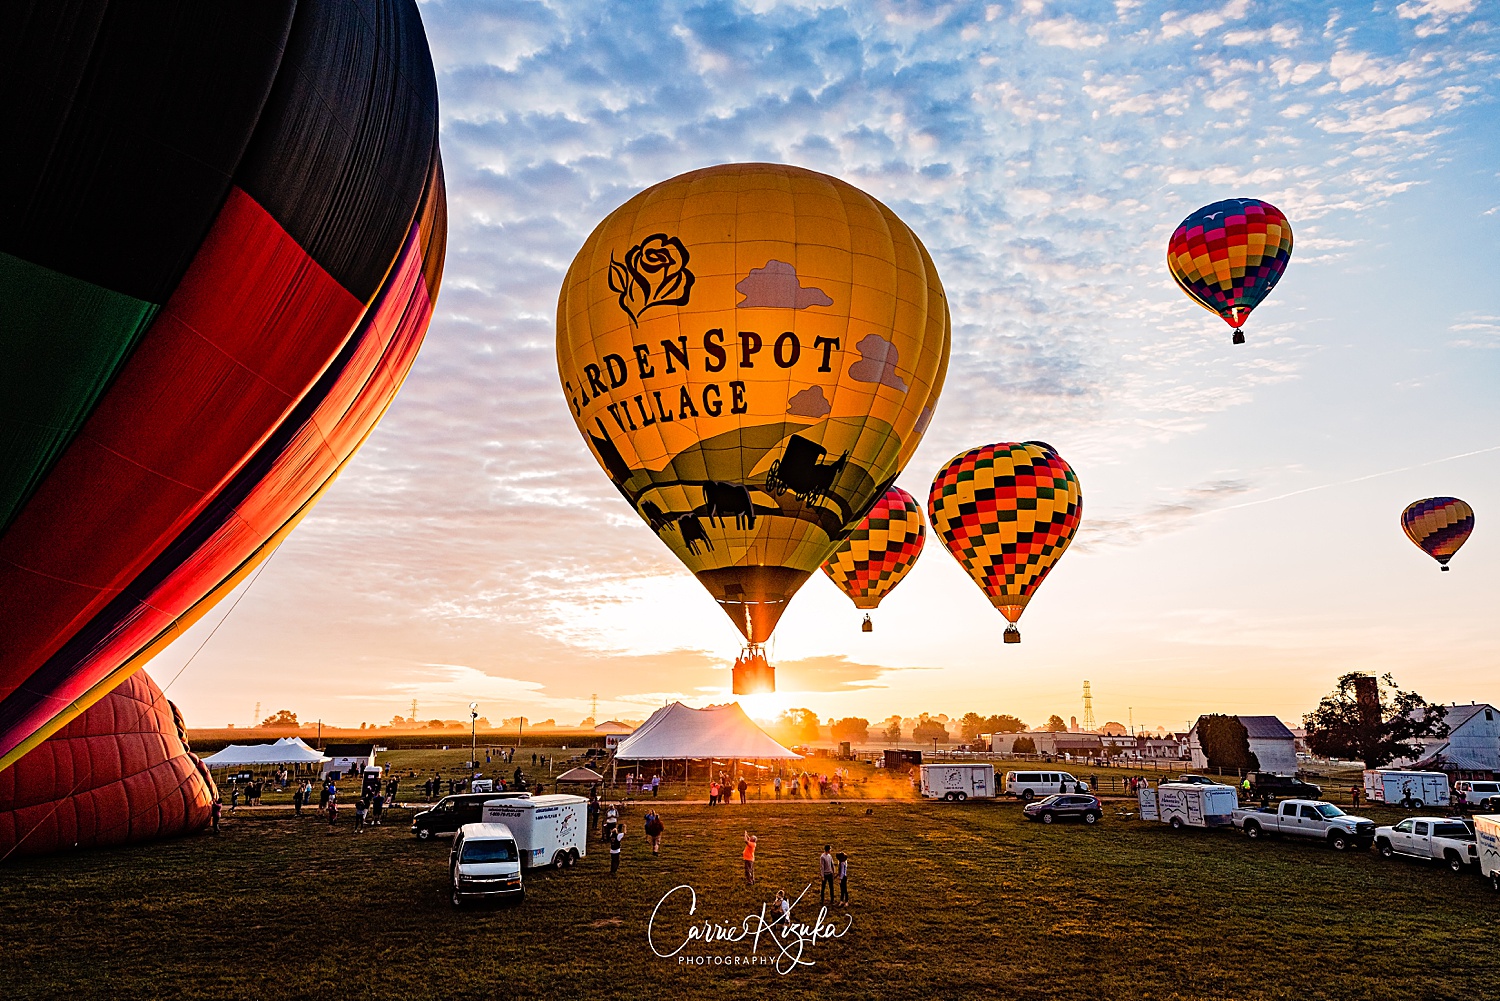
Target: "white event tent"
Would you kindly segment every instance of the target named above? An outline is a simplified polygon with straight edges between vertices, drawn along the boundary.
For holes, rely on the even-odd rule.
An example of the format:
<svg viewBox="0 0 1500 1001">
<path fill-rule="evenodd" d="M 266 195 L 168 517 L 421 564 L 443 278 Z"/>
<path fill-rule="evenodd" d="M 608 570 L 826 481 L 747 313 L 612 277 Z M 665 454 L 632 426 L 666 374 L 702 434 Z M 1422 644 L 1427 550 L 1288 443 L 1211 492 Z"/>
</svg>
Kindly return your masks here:
<svg viewBox="0 0 1500 1001">
<path fill-rule="evenodd" d="M 657 711 L 629 737 L 621 742 L 615 754 L 616 761 L 684 761 L 692 759 L 716 759 L 752 761 L 774 759 L 801 759 L 800 755 L 779 744 L 751 720 L 737 703 L 694 709 L 679 702 L 675 702 Z"/>
<path fill-rule="evenodd" d="M 211 768 L 229 768 L 259 765 L 279 765 L 283 766 L 319 764 L 331 760 L 319 751 L 305 744 L 299 737 L 284 737 L 272 743 L 247 745 L 231 744 L 220 751 L 201 760 Z"/>
</svg>

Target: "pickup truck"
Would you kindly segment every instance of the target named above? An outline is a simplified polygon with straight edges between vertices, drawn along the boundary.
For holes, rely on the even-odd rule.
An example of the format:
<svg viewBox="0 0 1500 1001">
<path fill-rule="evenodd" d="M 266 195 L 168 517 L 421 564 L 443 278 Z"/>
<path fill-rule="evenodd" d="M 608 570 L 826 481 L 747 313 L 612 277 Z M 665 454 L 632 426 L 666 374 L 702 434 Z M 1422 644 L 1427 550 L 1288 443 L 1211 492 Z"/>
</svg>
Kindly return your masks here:
<svg viewBox="0 0 1500 1001">
<path fill-rule="evenodd" d="M 1418 858 L 1444 861 L 1454 872 L 1462 872 L 1466 866 L 1478 864 L 1479 858 L 1474 832 L 1460 819 L 1418 816 L 1405 819 L 1395 825 L 1378 828 L 1375 833 L 1375 845 L 1381 855 L 1387 858 L 1400 854 Z"/>
<path fill-rule="evenodd" d="M 1231 814 L 1232 824 L 1242 829 L 1247 837 L 1255 840 L 1270 833 L 1323 839 L 1336 850 L 1342 851 L 1352 847 L 1367 849 L 1375 838 L 1375 824 L 1368 819 L 1347 814 L 1332 804 L 1314 800 L 1293 799 L 1284 801 L 1272 809 L 1238 809 Z"/>
</svg>

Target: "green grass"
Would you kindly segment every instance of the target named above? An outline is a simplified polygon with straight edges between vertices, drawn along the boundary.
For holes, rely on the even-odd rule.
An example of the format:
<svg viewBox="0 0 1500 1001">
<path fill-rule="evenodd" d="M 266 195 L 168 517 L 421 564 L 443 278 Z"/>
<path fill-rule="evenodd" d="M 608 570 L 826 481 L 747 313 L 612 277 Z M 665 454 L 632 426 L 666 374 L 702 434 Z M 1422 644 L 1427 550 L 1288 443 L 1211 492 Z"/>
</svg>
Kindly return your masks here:
<svg viewBox="0 0 1500 1001">
<path fill-rule="evenodd" d="M 607 854 L 595 849 L 577 870 L 531 874 L 524 905 L 454 911 L 446 900 L 447 843 L 416 843 L 397 812 L 386 827 L 355 837 L 345 815 L 339 827 L 271 811 L 227 820 L 223 836 L 13 861 L 0 870 L 0 998 L 262 997 L 477 998 L 515 997 L 702 998 L 1265 998 L 1476 999 L 1493 996 L 1500 974 L 1494 936 L 1500 901 L 1476 874 L 1283 840 L 1251 843 L 1234 832 L 1171 831 L 1162 826 L 1111 817 L 1098 827 L 1030 825 L 1014 804 L 911 803 L 859 804 L 665 805 L 664 855 L 653 859 L 640 832 L 640 804 L 626 810 L 631 832 L 620 876 L 609 877 Z M 816 857 L 825 839 L 851 853 L 852 926 L 846 935 L 810 950 L 816 965 L 781 977 L 767 968 L 684 967 L 651 954 L 644 935 L 651 910 L 668 890 L 685 882 L 698 890 L 698 918 L 732 921 L 758 909 L 779 888 L 817 891 Z M 740 876 L 741 831 L 759 834 L 759 886 L 746 888 Z M 810 922 L 818 908 L 805 901 L 796 916 Z M 715 945 L 697 951 L 733 955 L 744 950 Z M 657 928 L 682 933 L 681 915 Z"/>
</svg>

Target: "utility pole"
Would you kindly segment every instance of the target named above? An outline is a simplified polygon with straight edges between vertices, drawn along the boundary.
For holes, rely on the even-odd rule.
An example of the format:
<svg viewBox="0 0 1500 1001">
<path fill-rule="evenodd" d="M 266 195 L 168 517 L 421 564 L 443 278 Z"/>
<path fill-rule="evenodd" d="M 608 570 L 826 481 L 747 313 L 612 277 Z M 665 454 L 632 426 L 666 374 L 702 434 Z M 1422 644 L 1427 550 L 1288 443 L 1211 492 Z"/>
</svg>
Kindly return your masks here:
<svg viewBox="0 0 1500 1001">
<path fill-rule="evenodd" d="M 1083 702 L 1084 712 L 1082 729 L 1087 732 L 1092 732 L 1097 728 L 1092 706 L 1090 681 L 1084 680 L 1083 685 Z"/>
<path fill-rule="evenodd" d="M 1133 707 L 1129 707 L 1128 711 L 1130 716 L 1128 716 L 1130 732 L 1133 737 L 1135 734 L 1133 720 Z"/>
<path fill-rule="evenodd" d="M 477 703 L 472 702 L 468 705 L 471 711 L 471 749 L 470 770 L 472 771 L 477 768 Z"/>
</svg>

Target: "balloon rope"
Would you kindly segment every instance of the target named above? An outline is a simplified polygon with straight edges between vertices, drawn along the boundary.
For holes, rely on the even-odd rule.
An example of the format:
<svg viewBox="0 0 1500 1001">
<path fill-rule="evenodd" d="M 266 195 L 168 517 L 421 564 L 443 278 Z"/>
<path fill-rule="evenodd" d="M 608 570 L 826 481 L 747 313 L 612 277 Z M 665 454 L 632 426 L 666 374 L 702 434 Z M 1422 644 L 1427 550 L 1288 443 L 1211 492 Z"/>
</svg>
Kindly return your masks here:
<svg viewBox="0 0 1500 1001">
<path fill-rule="evenodd" d="M 167 684 L 159 689 L 161 701 L 166 702 L 166 692 L 196 658 L 253 587 L 255 583 L 279 550 L 279 544 L 256 569 L 249 582 L 198 647 Z M 66 796 L 56 799 L 49 810 L 30 827 L 0 858 L 1 864 L 22 845 L 28 837 L 49 820 L 64 802 L 70 800 L 92 778 L 92 757 L 86 759 L 86 766 L 83 775 Z M 157 711 L 157 702 L 144 703 L 138 718 L 130 726 L 139 725 L 148 713 Z M 115 824 L 101 827 L 99 833 L 105 833 L 120 824 Z M 129 728 L 118 728 L 116 733 L 127 732 Z M 128 824 L 131 818 L 127 817 L 123 822 Z"/>
</svg>

